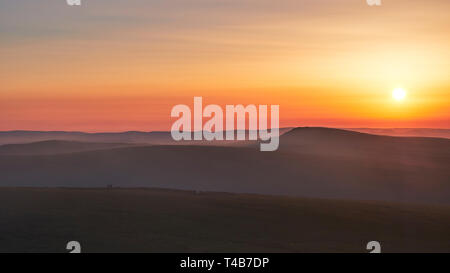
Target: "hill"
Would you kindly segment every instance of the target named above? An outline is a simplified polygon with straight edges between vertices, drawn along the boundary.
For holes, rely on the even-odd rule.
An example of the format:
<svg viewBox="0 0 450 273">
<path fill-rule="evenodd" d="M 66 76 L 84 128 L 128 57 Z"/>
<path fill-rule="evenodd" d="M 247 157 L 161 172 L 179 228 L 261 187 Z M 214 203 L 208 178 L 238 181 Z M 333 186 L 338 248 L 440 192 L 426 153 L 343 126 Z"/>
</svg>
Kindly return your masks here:
<svg viewBox="0 0 450 273">
<path fill-rule="evenodd" d="M 450 129 L 426 128 L 350 128 L 346 130 L 351 130 L 361 132 L 372 134 L 387 135 L 392 136 L 415 137 L 423 137 L 446 138 L 450 139 Z"/>
<path fill-rule="evenodd" d="M 38 142 L 51 140 L 70 141 L 84 142 L 105 143 L 128 143 L 141 144 L 164 145 L 168 145 L 179 144 L 179 142 L 174 141 L 171 136 L 171 133 L 167 131 L 161 131 L 143 132 L 139 131 L 117 132 L 95 133 L 76 132 L 56 131 L 22 131 L 0 131 L 0 144 L 18 144 Z M 229 141 L 218 141 L 214 142 L 202 141 L 182 141 L 183 145 L 192 144 L 209 144 L 214 145 L 229 144 Z M 280 134 L 287 132 L 293 128 L 280 128 Z"/>
<path fill-rule="evenodd" d="M 104 187 L 109 184 L 122 187 L 156 187 L 177 189 L 301 196 L 310 197 L 435 203 L 450 204 L 450 171 L 448 167 L 450 162 L 449 140 L 421 138 L 400 138 L 370 135 L 339 130 L 319 128 L 300 128 L 292 131 L 281 137 L 280 150 L 275 152 L 260 152 L 257 148 L 247 147 L 181 146 L 161 146 L 131 147 L 85 152 L 73 154 L 22 156 L 0 156 L 0 186 L 71 187 Z"/>
<path fill-rule="evenodd" d="M 409 205 L 396 203 L 296 198 L 241 194 L 208 193 L 196 194 L 192 192 L 149 189 L 56 189 L 0 188 L 1 211 L 0 226 L 1 241 L 0 252 L 66 252 L 65 247 L 68 241 L 76 240 L 81 243 L 83 252 L 283 252 L 367 252 L 366 243 L 375 239 L 380 242 L 382 252 L 450 252 L 450 206 Z"/>
<path fill-rule="evenodd" d="M 281 137 L 280 142 L 280 150 L 304 154 L 323 155 L 329 157 L 353 158 L 377 160 L 382 161 L 394 161 L 394 163 L 416 164 L 439 164 L 450 159 L 450 139 L 436 138 L 412 137 L 398 137 L 374 135 L 339 129 L 315 127 L 301 127 L 292 130 Z"/>
<path fill-rule="evenodd" d="M 141 132 L 135 131 L 112 133 L 94 133 L 76 132 L 54 131 L 4 131 L 0 133 L 0 144 L 17 144 L 38 142 L 52 140 L 85 142 L 104 143 L 136 143 L 159 144 L 167 144 L 173 141 L 169 132 Z"/>
<path fill-rule="evenodd" d="M 0 155 L 44 155 L 55 154 L 70 153 L 87 151 L 96 150 L 109 149 L 114 148 L 131 146 L 130 144 L 116 143 L 98 143 L 82 142 L 70 141 L 48 140 L 50 141 L 45 141 L 23 144 L 10 144 L 0 145 Z"/>
</svg>

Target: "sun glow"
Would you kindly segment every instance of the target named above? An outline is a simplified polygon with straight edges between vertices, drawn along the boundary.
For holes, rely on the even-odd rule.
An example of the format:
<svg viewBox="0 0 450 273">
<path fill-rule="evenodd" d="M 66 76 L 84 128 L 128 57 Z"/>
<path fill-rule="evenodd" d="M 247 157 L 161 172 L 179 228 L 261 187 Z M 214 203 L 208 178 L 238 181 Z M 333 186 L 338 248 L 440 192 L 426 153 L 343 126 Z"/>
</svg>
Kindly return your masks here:
<svg viewBox="0 0 450 273">
<path fill-rule="evenodd" d="M 406 91 L 402 88 L 397 88 L 393 90 L 392 95 L 393 98 L 398 101 L 403 101 L 406 97 Z"/>
</svg>

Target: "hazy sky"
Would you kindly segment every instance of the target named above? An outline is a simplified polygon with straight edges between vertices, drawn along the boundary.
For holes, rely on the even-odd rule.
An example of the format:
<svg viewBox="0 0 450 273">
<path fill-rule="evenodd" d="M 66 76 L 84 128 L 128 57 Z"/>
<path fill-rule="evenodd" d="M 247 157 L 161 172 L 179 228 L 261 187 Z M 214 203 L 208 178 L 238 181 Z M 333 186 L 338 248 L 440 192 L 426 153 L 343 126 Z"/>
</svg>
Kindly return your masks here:
<svg viewBox="0 0 450 273">
<path fill-rule="evenodd" d="M 0 129 L 111 131 L 134 130 L 167 130 L 171 127 L 170 108 L 178 103 L 191 104 L 193 96 L 203 96 L 205 104 L 280 104 L 281 126 L 388 127 L 433 127 L 450 128 L 450 15 L 450 0 L 383 0 L 381 7 L 369 7 L 364 0 L 105 0 L 82 0 L 82 7 L 69 7 L 64 0 L 0 0 Z M 392 99 L 391 94 L 395 87 L 407 89 L 407 97 L 402 103 Z"/>
</svg>

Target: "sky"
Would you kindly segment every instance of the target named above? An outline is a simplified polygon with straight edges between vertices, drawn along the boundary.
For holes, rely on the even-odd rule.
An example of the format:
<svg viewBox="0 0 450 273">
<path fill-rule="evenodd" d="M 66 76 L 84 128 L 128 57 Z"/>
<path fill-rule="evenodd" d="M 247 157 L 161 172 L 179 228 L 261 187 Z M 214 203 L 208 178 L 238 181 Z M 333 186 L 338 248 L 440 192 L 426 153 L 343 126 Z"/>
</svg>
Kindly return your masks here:
<svg viewBox="0 0 450 273">
<path fill-rule="evenodd" d="M 0 130 L 59 130 L 95 132 L 139 130 L 144 131 L 169 130 L 174 120 L 170 116 L 171 107 L 179 104 L 193 105 L 193 96 L 202 96 L 204 104 L 253 104 L 280 105 L 280 126 L 288 126 L 450 128 L 450 15 L 450 0 L 383 0 L 381 7 L 370 6 L 363 0 L 82 0 L 82 6 L 68 6 L 65 0 L 0 0 Z M 392 91 L 399 86 L 407 91 L 407 96 L 402 102 L 392 99 Z"/>
</svg>

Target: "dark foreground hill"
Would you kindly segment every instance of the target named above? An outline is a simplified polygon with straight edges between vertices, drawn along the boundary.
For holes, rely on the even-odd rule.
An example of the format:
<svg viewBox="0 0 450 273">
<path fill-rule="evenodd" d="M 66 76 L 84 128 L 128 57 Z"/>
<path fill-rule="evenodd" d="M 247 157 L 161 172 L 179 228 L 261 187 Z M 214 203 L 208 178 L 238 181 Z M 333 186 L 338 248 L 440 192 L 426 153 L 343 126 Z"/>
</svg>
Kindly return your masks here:
<svg viewBox="0 0 450 273">
<path fill-rule="evenodd" d="M 450 206 L 417 205 L 379 202 L 309 199 L 241 194 L 208 193 L 196 194 L 192 192 L 140 189 L 54 189 L 0 188 L 0 197 L 2 201 L 0 223 L 0 252 L 67 252 L 65 248 L 68 241 L 80 241 L 83 252 L 367 252 L 366 247 L 367 242 L 375 240 L 380 242 L 382 252 L 450 252 Z"/>
<path fill-rule="evenodd" d="M 247 147 L 177 146 L 162 146 L 130 147 L 70 154 L 21 156 L 0 156 L 0 186 L 67 187 L 105 187 L 110 184 L 120 187 L 156 187 L 177 189 L 301 196 L 309 197 L 410 202 L 441 203 L 450 204 L 450 151 L 450 140 L 426 138 L 401 138 L 370 135 L 339 130 L 319 128 L 303 128 L 294 130 L 281 137 L 280 150 L 275 152 L 260 152 L 257 148 Z"/>
</svg>

